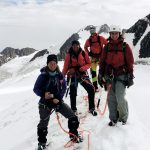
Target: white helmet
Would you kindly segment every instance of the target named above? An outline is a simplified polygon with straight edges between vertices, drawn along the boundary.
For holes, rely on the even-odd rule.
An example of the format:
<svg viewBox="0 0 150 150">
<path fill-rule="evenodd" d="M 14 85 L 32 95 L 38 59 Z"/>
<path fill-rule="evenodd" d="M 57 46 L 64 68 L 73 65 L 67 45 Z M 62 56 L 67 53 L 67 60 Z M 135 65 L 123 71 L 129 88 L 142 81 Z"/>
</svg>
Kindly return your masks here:
<svg viewBox="0 0 150 150">
<path fill-rule="evenodd" d="M 120 27 L 115 25 L 111 25 L 110 28 L 109 33 L 112 32 L 117 32 L 121 33 L 121 31 Z"/>
</svg>

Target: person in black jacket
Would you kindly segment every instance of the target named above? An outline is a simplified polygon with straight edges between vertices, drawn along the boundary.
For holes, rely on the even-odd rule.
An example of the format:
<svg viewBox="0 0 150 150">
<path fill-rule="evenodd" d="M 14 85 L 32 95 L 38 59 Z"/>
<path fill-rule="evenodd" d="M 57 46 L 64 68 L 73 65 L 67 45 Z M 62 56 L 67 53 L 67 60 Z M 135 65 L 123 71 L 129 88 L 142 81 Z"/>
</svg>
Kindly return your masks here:
<svg viewBox="0 0 150 150">
<path fill-rule="evenodd" d="M 77 117 L 68 105 L 63 102 L 63 97 L 65 93 L 66 89 L 66 83 L 64 78 L 62 74 L 59 69 L 58 64 L 57 66 L 58 61 L 57 60 L 57 56 L 53 54 L 52 54 L 47 57 L 47 66 L 41 69 L 41 73 L 38 77 L 35 83 L 34 88 L 33 90 L 35 94 L 41 97 L 39 103 L 39 109 L 40 121 L 37 127 L 38 143 L 38 150 L 41 150 L 45 148 L 46 146 L 47 138 L 46 138 L 48 131 L 48 129 L 47 129 L 50 118 L 51 113 L 54 108 L 56 111 L 61 113 L 64 117 L 68 118 L 68 124 L 69 132 L 72 133 L 70 136 L 71 141 L 72 140 L 76 137 L 72 135 L 72 134 L 76 135 L 78 137 L 78 132 L 77 130 L 79 126 L 79 122 Z M 82 139 L 80 138 L 78 138 L 78 142 Z"/>
</svg>

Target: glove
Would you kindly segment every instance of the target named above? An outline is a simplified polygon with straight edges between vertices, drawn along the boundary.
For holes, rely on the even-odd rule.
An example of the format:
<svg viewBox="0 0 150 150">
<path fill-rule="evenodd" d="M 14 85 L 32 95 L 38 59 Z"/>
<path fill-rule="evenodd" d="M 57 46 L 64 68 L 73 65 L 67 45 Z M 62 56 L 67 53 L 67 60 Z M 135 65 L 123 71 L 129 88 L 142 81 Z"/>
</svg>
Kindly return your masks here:
<svg viewBox="0 0 150 150">
<path fill-rule="evenodd" d="M 84 70 L 81 66 L 79 69 L 79 72 L 84 72 Z"/>
<path fill-rule="evenodd" d="M 92 56 L 92 52 L 91 51 L 87 53 L 89 54 L 87 55 Z"/>
<path fill-rule="evenodd" d="M 128 88 L 134 84 L 134 80 L 133 82 L 134 77 L 133 74 L 127 74 L 126 77 L 125 82 L 125 86 L 127 86 L 127 88 Z"/>
<path fill-rule="evenodd" d="M 62 101 L 57 99 L 53 99 L 53 104 L 54 102 L 56 113 L 57 111 L 58 113 L 61 108 Z"/>
<path fill-rule="evenodd" d="M 105 84 L 106 84 L 102 76 L 99 74 L 98 77 L 98 82 L 99 84 L 103 89 L 104 85 Z"/>
</svg>

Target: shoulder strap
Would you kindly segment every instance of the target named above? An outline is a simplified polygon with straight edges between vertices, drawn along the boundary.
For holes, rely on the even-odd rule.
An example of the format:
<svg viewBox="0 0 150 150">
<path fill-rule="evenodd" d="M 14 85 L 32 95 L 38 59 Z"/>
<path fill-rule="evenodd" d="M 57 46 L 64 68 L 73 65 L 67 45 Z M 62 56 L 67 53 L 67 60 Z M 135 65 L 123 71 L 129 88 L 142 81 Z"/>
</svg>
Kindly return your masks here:
<svg viewBox="0 0 150 150">
<path fill-rule="evenodd" d="M 68 51 L 68 53 L 70 56 L 69 55 L 70 59 L 70 64 L 72 64 L 72 58 L 71 60 L 72 56 L 71 47 Z"/>
<path fill-rule="evenodd" d="M 98 36 L 98 42 L 100 46 L 101 50 L 100 55 L 101 55 L 103 48 L 101 44 L 101 40 L 99 34 Z"/>
<path fill-rule="evenodd" d="M 124 57 L 125 65 L 127 65 L 127 62 L 125 54 L 126 50 L 126 42 L 123 42 L 122 49 L 122 53 L 123 51 Z"/>
<path fill-rule="evenodd" d="M 122 50 L 124 54 L 126 50 L 126 42 L 123 42 Z"/>
<path fill-rule="evenodd" d="M 86 63 L 87 63 L 85 56 L 85 51 L 82 50 L 82 56 L 83 56 Z"/>
<path fill-rule="evenodd" d="M 105 50 L 107 54 L 109 50 L 109 43 L 107 43 L 105 47 Z"/>
<path fill-rule="evenodd" d="M 70 54 L 70 64 L 72 64 L 72 53 L 70 49 L 69 49 L 68 53 Z M 86 63 L 85 53 L 84 49 L 83 51 L 82 49 L 82 55 L 84 58 Z"/>
<path fill-rule="evenodd" d="M 125 53 L 126 49 L 126 42 L 123 42 L 122 48 L 122 52 Z M 107 46 L 106 44 L 105 49 L 106 53 L 109 52 L 109 43 L 107 43 Z"/>
<path fill-rule="evenodd" d="M 101 36 L 97 35 L 97 41 L 96 42 L 92 42 L 92 37 L 90 36 L 89 40 L 90 46 L 90 48 L 93 43 L 97 43 L 98 42 L 101 47 L 101 44 L 100 37 Z"/>
<path fill-rule="evenodd" d="M 92 39 L 90 35 L 89 42 L 91 48 L 92 43 Z"/>
<path fill-rule="evenodd" d="M 89 38 L 90 46 L 91 48 L 92 43 L 94 43 L 98 42 L 99 45 L 101 49 L 100 56 L 101 54 L 103 49 L 101 43 L 100 35 L 97 35 L 97 41 L 96 42 L 92 42 L 92 38 L 91 37 Z"/>
<path fill-rule="evenodd" d="M 125 54 L 126 50 L 126 42 L 123 42 L 122 49 L 123 55 L 124 53 L 124 59 L 126 65 L 127 63 Z M 107 43 L 107 46 L 106 44 L 105 49 L 106 53 L 110 52 L 109 51 L 109 43 Z"/>
</svg>

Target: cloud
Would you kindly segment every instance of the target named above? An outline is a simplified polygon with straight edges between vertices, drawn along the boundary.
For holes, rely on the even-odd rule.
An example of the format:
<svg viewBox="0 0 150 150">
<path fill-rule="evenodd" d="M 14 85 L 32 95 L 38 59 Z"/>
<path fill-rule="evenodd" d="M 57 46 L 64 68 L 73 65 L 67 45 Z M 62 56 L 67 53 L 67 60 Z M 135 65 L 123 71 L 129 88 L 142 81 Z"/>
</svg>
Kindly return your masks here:
<svg viewBox="0 0 150 150">
<path fill-rule="evenodd" d="M 145 17 L 149 12 L 150 5 L 148 0 L 143 0 L 140 4 L 135 0 L 130 1 L 130 0 L 94 0 L 1 0 L 0 3 L 0 39 L 1 43 L 0 46 L 0 50 L 8 46 L 19 48 L 30 46 L 34 48 L 40 49 L 47 48 L 52 44 L 63 43 L 72 33 L 76 32 L 81 28 L 89 24 L 100 25 L 105 23 L 109 24 L 115 24 L 119 25 L 124 28 L 128 28 L 132 25 L 139 19 Z"/>
</svg>

